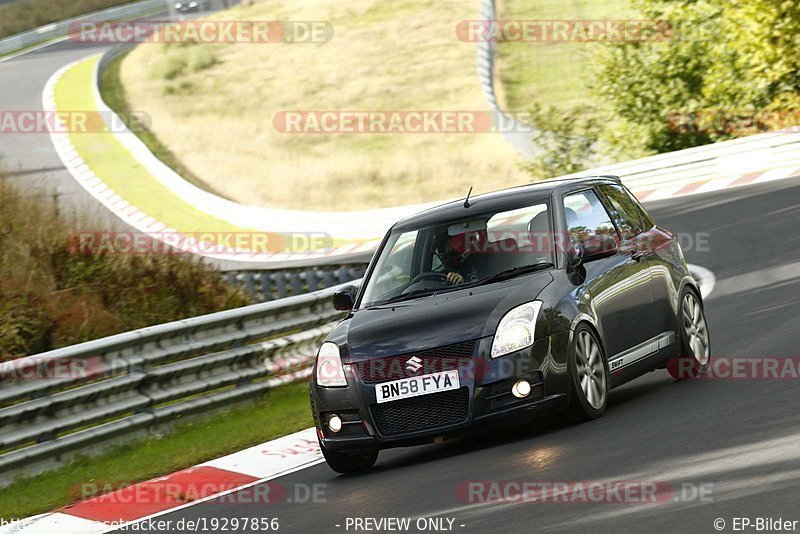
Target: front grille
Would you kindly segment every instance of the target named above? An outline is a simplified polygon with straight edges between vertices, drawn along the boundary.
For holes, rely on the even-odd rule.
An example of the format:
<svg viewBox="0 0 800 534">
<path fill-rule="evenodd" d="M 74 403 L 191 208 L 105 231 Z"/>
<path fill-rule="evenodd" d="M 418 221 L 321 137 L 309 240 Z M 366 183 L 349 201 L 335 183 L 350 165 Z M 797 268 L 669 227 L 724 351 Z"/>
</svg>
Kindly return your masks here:
<svg viewBox="0 0 800 534">
<path fill-rule="evenodd" d="M 469 389 L 464 387 L 457 390 L 415 397 L 381 404 L 373 405 L 371 409 L 374 420 L 380 433 L 386 436 L 438 428 L 464 422 L 467 418 L 469 406 Z"/>
<path fill-rule="evenodd" d="M 397 380 L 410 377 L 457 369 L 471 363 L 477 341 L 473 340 L 460 343 L 417 352 L 411 352 L 406 354 L 375 359 L 357 363 L 356 367 L 360 376 L 365 383 L 371 384 Z M 416 356 L 421 362 L 421 367 L 416 371 L 406 368 L 408 360 Z"/>
</svg>

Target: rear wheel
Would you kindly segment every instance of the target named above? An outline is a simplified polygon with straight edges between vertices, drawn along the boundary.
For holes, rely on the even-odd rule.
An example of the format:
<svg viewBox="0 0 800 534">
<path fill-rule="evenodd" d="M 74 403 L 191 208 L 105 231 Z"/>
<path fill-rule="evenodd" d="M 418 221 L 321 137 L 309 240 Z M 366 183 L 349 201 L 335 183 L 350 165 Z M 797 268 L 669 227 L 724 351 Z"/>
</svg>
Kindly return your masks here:
<svg viewBox="0 0 800 534">
<path fill-rule="evenodd" d="M 682 294 L 678 320 L 680 325 L 681 357 L 672 359 L 668 362 L 666 367 L 671 376 L 676 380 L 681 380 L 696 377 L 707 369 L 710 361 L 710 339 L 703 307 L 699 299 L 692 289 L 686 288 Z"/>
<path fill-rule="evenodd" d="M 609 377 L 607 362 L 601 345 L 593 331 L 587 325 L 582 325 L 577 328 L 571 345 L 568 366 L 570 377 L 571 390 L 568 411 L 579 420 L 590 420 L 601 416 L 605 412 L 607 404 Z"/>
<path fill-rule="evenodd" d="M 377 460 L 379 452 L 377 448 L 364 451 L 355 451 L 351 452 L 335 451 L 327 449 L 320 443 L 320 447 L 326 461 L 330 468 L 339 473 L 343 474 L 367 470 L 371 468 Z"/>
</svg>

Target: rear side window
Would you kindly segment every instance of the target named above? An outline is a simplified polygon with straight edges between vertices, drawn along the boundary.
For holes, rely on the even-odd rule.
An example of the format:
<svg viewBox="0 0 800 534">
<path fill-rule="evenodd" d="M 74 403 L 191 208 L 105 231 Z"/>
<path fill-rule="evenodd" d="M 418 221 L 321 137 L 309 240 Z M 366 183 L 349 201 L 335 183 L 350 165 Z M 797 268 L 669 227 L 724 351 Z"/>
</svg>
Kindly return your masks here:
<svg viewBox="0 0 800 534">
<path fill-rule="evenodd" d="M 599 188 L 608 200 L 611 210 L 611 214 L 621 233 L 623 239 L 629 239 L 642 233 L 651 228 L 653 224 L 648 215 L 640 205 L 624 187 L 613 185 L 603 185 Z"/>
<path fill-rule="evenodd" d="M 564 198 L 564 205 L 567 225 L 571 241 L 576 244 L 589 237 L 604 234 L 617 238 L 617 233 L 608 213 L 596 194 L 593 190 L 586 190 L 571 194 Z"/>
</svg>

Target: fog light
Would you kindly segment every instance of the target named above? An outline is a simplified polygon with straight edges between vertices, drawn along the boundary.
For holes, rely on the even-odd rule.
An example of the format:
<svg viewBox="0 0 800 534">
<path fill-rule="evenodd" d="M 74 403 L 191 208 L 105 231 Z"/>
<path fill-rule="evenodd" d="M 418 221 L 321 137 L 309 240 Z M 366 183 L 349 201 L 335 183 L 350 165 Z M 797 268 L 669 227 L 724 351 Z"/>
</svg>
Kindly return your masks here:
<svg viewBox="0 0 800 534">
<path fill-rule="evenodd" d="M 334 415 L 329 418 L 328 423 L 328 427 L 332 432 L 337 433 L 341 430 L 342 426 L 342 421 L 338 415 Z"/>
<path fill-rule="evenodd" d="M 531 392 L 531 385 L 528 381 L 524 380 L 520 380 L 513 385 L 512 390 L 512 394 L 516 397 L 521 399 L 527 397 Z"/>
</svg>

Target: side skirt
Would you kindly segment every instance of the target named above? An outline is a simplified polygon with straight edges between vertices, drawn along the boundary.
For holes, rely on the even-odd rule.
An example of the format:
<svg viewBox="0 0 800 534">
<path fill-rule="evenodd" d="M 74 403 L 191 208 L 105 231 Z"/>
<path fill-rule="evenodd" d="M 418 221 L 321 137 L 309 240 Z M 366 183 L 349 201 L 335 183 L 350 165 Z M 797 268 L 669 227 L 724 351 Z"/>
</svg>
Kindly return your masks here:
<svg viewBox="0 0 800 534">
<path fill-rule="evenodd" d="M 662 365 L 666 360 L 675 355 L 678 338 L 676 332 L 665 332 L 635 347 L 609 358 L 609 371 L 611 376 L 612 388 Z"/>
</svg>

